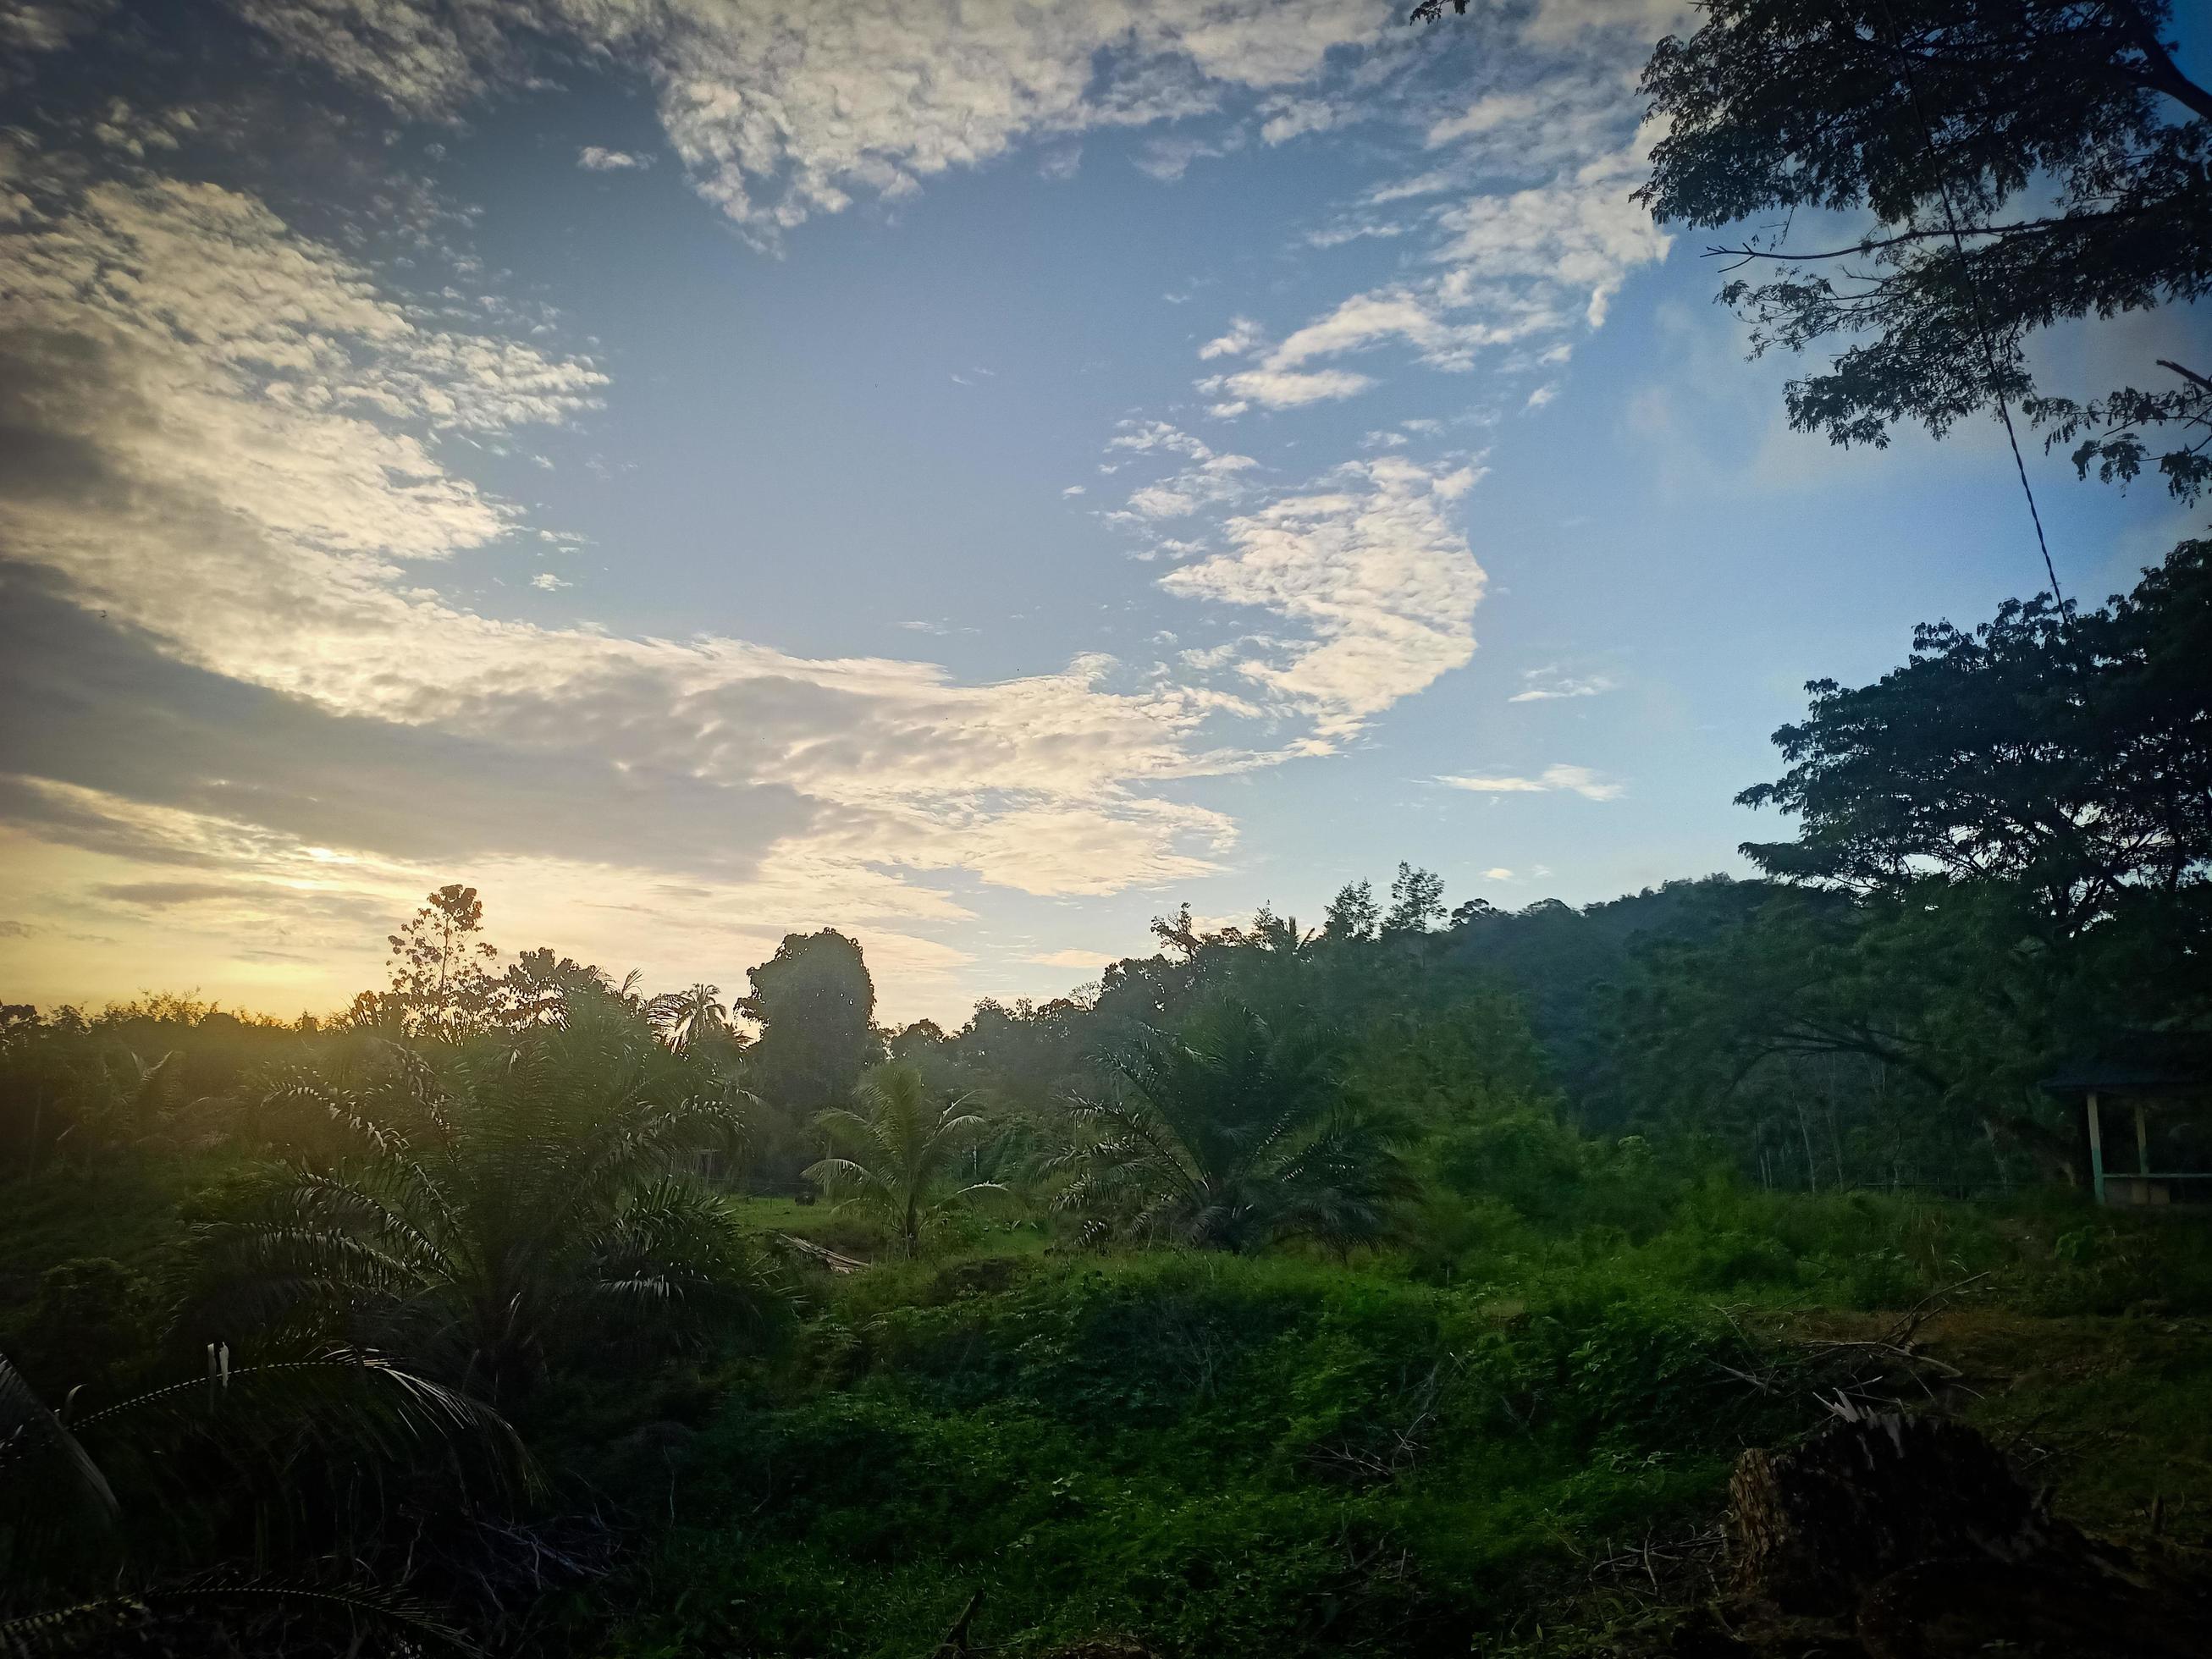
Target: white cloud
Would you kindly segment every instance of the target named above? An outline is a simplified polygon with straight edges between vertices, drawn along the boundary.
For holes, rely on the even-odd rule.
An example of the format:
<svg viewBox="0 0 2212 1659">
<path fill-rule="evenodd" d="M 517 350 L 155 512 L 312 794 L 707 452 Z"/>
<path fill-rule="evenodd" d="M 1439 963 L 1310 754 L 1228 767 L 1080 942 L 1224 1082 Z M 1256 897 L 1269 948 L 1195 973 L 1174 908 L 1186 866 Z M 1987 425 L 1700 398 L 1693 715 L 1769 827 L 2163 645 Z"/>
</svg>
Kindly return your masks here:
<svg viewBox="0 0 2212 1659">
<path fill-rule="evenodd" d="M 1072 948 L 1031 955 L 1026 960 L 1041 965 L 1094 973 L 1121 959 L 1118 956 L 1106 952 Z"/>
<path fill-rule="evenodd" d="M 550 572 L 540 572 L 532 578 L 531 586 L 534 588 L 549 592 L 556 592 L 574 585 Z"/>
<path fill-rule="evenodd" d="M 1589 768 L 1559 763 L 1548 767 L 1536 778 L 1510 775 L 1440 775 L 1436 781 L 1453 787 L 1478 793 L 1538 793 L 1567 791 L 1599 801 L 1615 799 L 1624 792 L 1624 785 L 1605 781 Z"/>
<path fill-rule="evenodd" d="M 1434 471 L 1394 456 L 1346 465 L 1315 486 L 1226 522 L 1222 536 L 1233 550 L 1178 568 L 1161 578 L 1161 587 L 1180 596 L 1267 611 L 1300 626 L 1307 636 L 1253 656 L 1239 666 L 1245 677 L 1313 720 L 1316 735 L 1328 743 L 1352 734 L 1370 717 L 1469 660 L 1474 650 L 1472 619 L 1486 576 L 1445 511 L 1480 476 L 1471 468 Z"/>
<path fill-rule="evenodd" d="M 1515 873 L 1511 869 L 1504 867 L 1494 867 L 1480 872 L 1485 879 L 1501 882 L 1513 880 Z"/>
<path fill-rule="evenodd" d="M 586 146 L 579 151 L 577 166 L 583 170 L 596 172 L 609 172 L 644 169 L 651 167 L 655 158 L 648 154 L 611 149 L 598 146 Z"/>
<path fill-rule="evenodd" d="M 1431 149 L 1468 137 L 1486 134 L 1510 123 L 1525 122 L 1546 112 L 1546 99 L 1533 89 L 1510 93 L 1491 93 L 1478 99 L 1459 115 L 1437 122 L 1429 130 L 1425 141 Z"/>
<path fill-rule="evenodd" d="M 1601 695 L 1616 689 L 1616 682 L 1604 675 L 1570 676 L 1553 665 L 1527 671 L 1523 675 L 1523 689 L 1508 698 L 1508 702 L 1519 703 L 1551 700 L 1582 698 Z"/>
<path fill-rule="evenodd" d="M 1118 423 L 1116 434 L 1109 441 L 1109 448 L 1146 453 L 1157 450 L 1166 450 L 1202 462 L 1213 453 L 1206 442 L 1164 421 L 1125 419 Z"/>
<path fill-rule="evenodd" d="M 1198 354 L 1202 361 L 1226 356 L 1243 356 L 1253 350 L 1263 338 L 1260 326 L 1249 318 L 1239 316 L 1233 319 L 1229 328 L 1222 334 L 1202 345 Z"/>
<path fill-rule="evenodd" d="M 1209 412 L 1243 413 L 1232 404 L 1255 404 L 1277 410 L 1355 396 L 1376 384 L 1370 376 L 1349 371 L 1334 369 L 1304 373 L 1263 368 L 1204 379 L 1196 384 L 1201 392 L 1228 392 L 1233 397 L 1211 407 Z"/>
<path fill-rule="evenodd" d="M 441 432 L 501 442 L 519 428 L 568 422 L 591 410 L 605 377 L 589 360 L 484 333 L 434 327 L 337 249 L 296 233 L 251 196 L 167 180 L 75 186 L 65 166 L 27 191 L 35 207 L 0 246 L 0 302 L 21 326 L 0 348 L 0 420 L 69 462 L 53 476 L 0 477 L 0 541 L 72 606 L 60 614 L 139 630 L 111 653 L 135 675 L 249 710 L 287 735 L 249 744 L 240 713 L 198 727 L 210 759 L 153 751 L 120 770 L 131 688 L 112 686 L 75 706 L 112 709 L 117 733 L 41 755 L 38 784 L 0 779 L 48 836 L 97 834 L 147 860 L 158 824 L 169 857 L 268 875 L 311 842 L 385 869 L 416 892 L 439 870 L 501 868 L 536 891 L 618 891 L 674 879 L 697 884 L 725 921 L 954 920 L 965 912 L 927 879 L 953 870 L 1024 893 L 1099 893 L 1206 873 L 1236 833 L 1228 817 L 1153 793 L 1167 781 L 1250 763 L 1196 745 L 1199 726 L 1225 706 L 1217 693 L 1147 682 L 1099 656 L 992 684 L 959 684 L 933 664 L 865 658 L 809 659 L 725 636 L 660 641 L 509 621 L 459 608 L 422 585 L 423 566 L 526 532 L 520 511 L 451 470 Z M 1154 434 L 1167 449 L 1230 477 L 1249 462 Z M 364 750 L 362 776 L 382 783 L 404 760 L 405 786 L 356 788 L 340 763 L 348 744 Z"/>
<path fill-rule="evenodd" d="M 1381 0 L 1115 0 L 1054 7 L 966 0 L 872 0 L 797 8 L 755 0 L 670 0 L 661 4 L 553 0 L 522 14 L 505 0 L 234 0 L 240 12 L 287 46 L 370 88 L 410 115 L 451 115 L 495 87 L 530 82 L 529 35 L 538 31 L 592 55 L 638 65 L 656 88 L 662 126 L 702 195 L 762 237 L 771 237 L 818 213 L 842 211 L 860 193 L 895 199 L 939 173 L 988 161 L 1020 143 L 1210 112 L 1226 90 L 1291 89 L 1314 79 L 1334 48 L 1383 38 L 1397 7 Z M 1146 156 L 1163 177 L 1235 141 L 1237 129 L 1212 137 L 1170 139 Z"/>
</svg>

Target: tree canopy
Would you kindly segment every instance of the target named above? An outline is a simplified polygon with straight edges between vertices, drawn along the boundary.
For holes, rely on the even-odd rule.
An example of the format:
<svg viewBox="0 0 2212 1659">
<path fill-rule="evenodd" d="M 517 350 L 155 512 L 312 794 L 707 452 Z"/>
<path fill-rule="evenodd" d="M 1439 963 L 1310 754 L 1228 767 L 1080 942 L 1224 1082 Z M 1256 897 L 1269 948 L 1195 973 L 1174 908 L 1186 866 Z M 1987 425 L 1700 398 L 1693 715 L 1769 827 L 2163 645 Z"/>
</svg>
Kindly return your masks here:
<svg viewBox="0 0 2212 1659">
<path fill-rule="evenodd" d="M 1791 382 L 1786 395 L 1792 424 L 1843 443 L 1884 444 L 1896 423 L 1916 422 L 1935 434 L 2002 400 L 2023 406 L 2055 443 L 2083 437 L 2075 464 L 2124 481 L 2147 464 L 2146 434 L 2178 428 L 2155 465 L 2174 494 L 2193 500 L 2212 480 L 2212 383 L 2191 366 L 2161 362 L 2155 379 L 2078 401 L 2036 386 L 2027 339 L 2063 321 L 2191 301 L 2212 284 L 2212 94 L 2182 74 L 2164 37 L 2172 14 L 2165 0 L 1708 0 L 1698 31 L 1659 44 L 1642 82 L 1662 132 L 1640 198 L 1660 220 L 1710 228 L 1778 216 L 1781 226 L 1723 249 L 1734 272 L 1719 296 L 1753 324 L 1754 351 L 1845 341 L 1826 368 Z M 1794 216 L 1819 210 L 1871 217 L 1864 230 L 1801 231 Z"/>
<path fill-rule="evenodd" d="M 2129 888 L 2150 887 L 2169 894 L 2203 877 L 2212 857 L 2212 542 L 2191 541 L 2104 610 L 2071 616 L 2045 596 L 2005 604 L 1992 621 L 1969 632 L 1943 623 L 1918 628 L 1909 662 L 1867 687 L 1813 681 L 1809 717 L 1774 734 L 1790 768 L 1781 779 L 1742 792 L 1740 805 L 1778 807 L 1802 820 L 1796 841 L 1745 844 L 1742 852 L 1774 876 L 1893 894 L 1931 873 L 1957 878 L 2003 878 L 2033 891 L 2056 937 L 2069 937 L 2111 914 Z"/>
</svg>

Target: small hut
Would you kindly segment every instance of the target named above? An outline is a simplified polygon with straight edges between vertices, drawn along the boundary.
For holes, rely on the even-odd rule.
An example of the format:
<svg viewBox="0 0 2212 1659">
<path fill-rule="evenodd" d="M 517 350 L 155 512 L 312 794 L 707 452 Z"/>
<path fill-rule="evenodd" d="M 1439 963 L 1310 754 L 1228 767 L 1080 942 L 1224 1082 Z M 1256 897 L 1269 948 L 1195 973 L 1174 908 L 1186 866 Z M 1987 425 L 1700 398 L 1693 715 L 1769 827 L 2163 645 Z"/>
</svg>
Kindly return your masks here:
<svg viewBox="0 0 2212 1659">
<path fill-rule="evenodd" d="M 2093 1058 L 2069 1066 L 2040 1085 L 2050 1094 L 2081 1100 L 2094 1194 L 2099 1204 L 2118 1206 L 2157 1206 L 2212 1202 L 2212 1074 L 2159 1050 L 2166 1046 L 2153 1042 L 2126 1062 Z"/>
</svg>

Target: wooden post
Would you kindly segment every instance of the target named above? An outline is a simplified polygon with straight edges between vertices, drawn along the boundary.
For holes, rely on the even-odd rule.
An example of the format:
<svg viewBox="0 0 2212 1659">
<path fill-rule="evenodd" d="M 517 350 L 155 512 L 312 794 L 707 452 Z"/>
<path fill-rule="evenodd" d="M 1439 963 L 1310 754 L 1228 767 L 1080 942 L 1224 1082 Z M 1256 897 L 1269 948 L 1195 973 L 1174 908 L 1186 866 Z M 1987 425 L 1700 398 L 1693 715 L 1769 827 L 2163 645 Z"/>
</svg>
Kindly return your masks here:
<svg viewBox="0 0 2212 1659">
<path fill-rule="evenodd" d="M 2132 1105 L 2137 1154 L 2137 1170 L 2139 1176 L 2147 1176 L 2149 1173 L 2146 1117 L 2143 1107 L 2139 1097 Z M 2137 1181 L 2135 1188 L 2135 1202 L 2148 1206 L 2154 1201 L 2153 1192 L 2148 1179 Z"/>
<path fill-rule="evenodd" d="M 2101 1144 L 2099 1100 L 2096 1093 L 2091 1090 L 2086 1096 L 2087 1121 L 2095 1200 L 2100 1206 L 2106 1203 L 2105 1175 Z"/>
</svg>

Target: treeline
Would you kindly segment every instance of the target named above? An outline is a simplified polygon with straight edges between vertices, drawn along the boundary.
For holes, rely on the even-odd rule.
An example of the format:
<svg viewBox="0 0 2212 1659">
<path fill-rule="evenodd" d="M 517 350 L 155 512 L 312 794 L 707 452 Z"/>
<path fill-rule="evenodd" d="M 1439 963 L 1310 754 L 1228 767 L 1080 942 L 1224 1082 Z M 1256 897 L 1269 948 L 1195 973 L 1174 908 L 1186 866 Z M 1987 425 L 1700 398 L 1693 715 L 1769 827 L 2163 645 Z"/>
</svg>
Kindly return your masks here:
<svg viewBox="0 0 2212 1659">
<path fill-rule="evenodd" d="M 1556 1121 L 1606 1142 L 1630 1135 L 1775 1186 L 1985 1188 L 2082 1176 L 2078 1127 L 2039 1083 L 2083 1060 L 2182 1068 L 2203 1065 L 2212 1012 L 2207 955 L 2212 805 L 2212 544 L 2188 543 L 2108 607 L 2077 613 L 2043 599 L 2010 604 L 1982 629 L 1923 628 L 1907 664 L 1861 689 L 1815 682 L 1808 719 L 1777 734 L 1788 769 L 1741 799 L 1796 817 L 1796 838 L 1745 847 L 1764 878 L 1691 879 L 1578 909 L 1549 900 L 1508 913 L 1475 899 L 1450 910 L 1437 876 L 1401 864 L 1386 895 L 1363 880 L 1345 886 L 1311 926 L 1265 907 L 1245 925 L 1202 931 L 1186 907 L 1152 923 L 1152 950 L 1111 964 L 1097 984 L 1042 1004 L 982 1002 L 963 1027 L 882 1028 L 860 947 L 835 931 L 789 936 L 733 999 L 709 983 L 659 995 L 544 947 L 502 963 L 473 889 L 443 888 L 391 940 L 391 982 L 331 1018 L 283 1024 L 156 996 L 85 1016 L 9 1007 L 0 1027 L 0 1153 L 16 1170 L 150 1136 L 180 1145 L 279 1133 L 264 1103 L 270 1074 L 362 1032 L 450 1050 L 567 1022 L 583 1002 L 623 1020 L 748 1100 L 744 1179 L 762 1192 L 797 1192 L 829 1146 L 817 1115 L 849 1103 L 862 1076 L 889 1059 L 913 1066 L 938 1099 L 964 1098 L 979 1125 L 969 1173 L 1012 1176 L 1081 1143 L 1080 1118 L 1130 1085 L 1131 1055 L 1232 1010 L 1316 1045 L 1334 1096 L 1397 1142 L 1420 1142 L 1506 1113 Z"/>
</svg>

